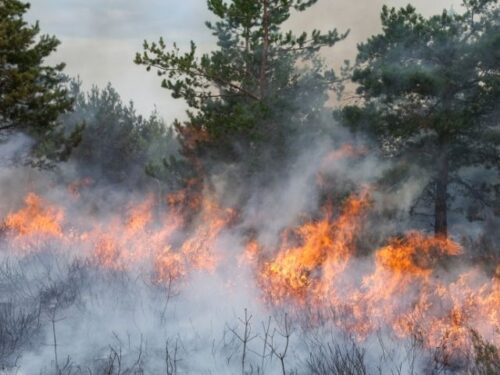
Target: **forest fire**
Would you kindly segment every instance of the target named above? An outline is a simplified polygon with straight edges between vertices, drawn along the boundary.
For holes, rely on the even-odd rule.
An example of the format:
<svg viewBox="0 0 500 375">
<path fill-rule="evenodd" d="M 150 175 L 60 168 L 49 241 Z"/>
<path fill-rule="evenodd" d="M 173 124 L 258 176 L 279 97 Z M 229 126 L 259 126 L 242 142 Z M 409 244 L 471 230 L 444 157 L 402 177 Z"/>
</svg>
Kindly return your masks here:
<svg viewBox="0 0 500 375">
<path fill-rule="evenodd" d="M 244 254 L 238 260 L 253 269 L 265 303 L 270 308 L 291 308 L 297 313 L 313 308 L 322 316 L 361 341 L 381 330 L 389 330 L 402 339 L 413 339 L 442 356 L 444 362 L 456 363 L 472 353 L 474 338 L 476 334 L 496 345 L 500 345 L 500 280 L 495 277 L 488 282 L 478 269 L 467 269 L 458 274 L 447 272 L 443 265 L 451 259 L 460 257 L 461 249 L 459 243 L 414 231 L 390 240 L 387 245 L 376 249 L 361 274 L 358 268 L 359 259 L 356 255 L 356 241 L 359 229 L 370 206 L 370 195 L 366 192 L 348 197 L 335 212 L 330 204 L 323 211 L 323 217 L 308 221 L 294 229 L 286 229 L 276 250 L 266 249 L 255 240 L 250 241 Z M 199 271 L 213 272 L 219 268 L 233 267 L 232 260 L 223 258 L 217 242 L 221 232 L 234 225 L 237 214 L 235 210 L 221 208 L 214 198 L 202 197 L 201 212 L 188 227 L 177 209 L 168 210 L 159 217 L 155 213 L 155 198 L 151 196 L 128 208 L 123 218 L 117 217 L 107 223 L 99 223 L 93 228 L 75 235 L 75 229 L 66 237 L 64 228 L 72 227 L 62 208 L 53 206 L 32 192 L 25 198 L 25 206 L 18 211 L 9 214 L 4 221 L 8 236 L 24 251 L 44 248 L 34 238 L 61 242 L 61 248 L 69 247 L 87 250 L 86 256 L 105 269 L 122 270 L 149 267 L 154 283 L 165 284 L 180 280 L 188 280 L 191 273 Z"/>
<path fill-rule="evenodd" d="M 478 332 L 496 345 L 500 345 L 499 279 L 481 280 L 481 273 L 476 269 L 454 277 L 439 269 L 439 264 L 447 257 L 458 257 L 461 249 L 457 243 L 416 232 L 410 232 L 403 237 L 390 240 L 388 245 L 375 250 L 373 264 L 369 273 L 358 275 L 360 281 L 352 279 L 352 274 L 360 273 L 356 268 L 354 240 L 362 211 L 366 206 L 366 201 L 350 197 L 338 218 L 331 222 L 327 219 L 305 224 L 297 229 L 302 245 L 297 247 L 289 246 L 286 237 L 276 257 L 272 260 L 264 263 L 260 282 L 269 303 L 281 305 L 294 302 L 309 309 L 313 306 L 316 311 L 324 311 L 328 316 L 333 308 L 335 323 L 360 339 L 380 330 L 392 329 L 395 334 L 402 338 L 416 338 L 429 349 L 441 348 L 448 359 L 470 354 L 473 332 Z"/>
<path fill-rule="evenodd" d="M 400 7 L 393 1 L 260 0 L 154 1 L 61 2 L 55 1 L 0 0 L 0 374 L 105 374 L 236 374 L 249 375 L 500 374 L 500 67 L 500 0 L 422 1 Z M 144 73 L 153 72 L 164 94 L 151 90 Z M 42 33 L 46 22 L 60 36 Z"/>
<path fill-rule="evenodd" d="M 195 224 L 187 228 L 178 210 L 174 208 L 162 214 L 161 218 L 155 217 L 154 213 L 156 201 L 152 195 L 146 197 L 143 201 L 128 207 L 122 215 L 117 215 L 107 222 L 93 221 L 90 228 L 78 229 L 70 222 L 65 222 L 65 210 L 42 199 L 34 193 L 29 193 L 24 201 L 25 206 L 18 211 L 10 213 L 3 222 L 8 239 L 12 238 L 17 244 L 11 248 L 19 247 L 28 252 L 35 252 L 44 249 L 42 240 L 59 241 L 59 245 L 53 244 L 54 249 L 65 247 L 85 249 L 86 253 L 80 255 L 88 257 L 104 268 L 119 270 L 127 270 L 150 263 L 154 264 L 156 281 L 159 282 L 186 275 L 189 269 L 214 270 L 217 264 L 217 257 L 212 248 L 219 234 L 235 216 L 234 210 L 221 208 L 213 198 L 200 198 L 200 203 L 193 207 L 202 211 Z M 182 244 L 176 247 L 172 246 L 172 236 L 175 234 L 182 239 Z M 63 227 L 72 229 L 66 233 Z M 173 198 L 169 197 L 167 201 L 172 202 Z"/>
</svg>

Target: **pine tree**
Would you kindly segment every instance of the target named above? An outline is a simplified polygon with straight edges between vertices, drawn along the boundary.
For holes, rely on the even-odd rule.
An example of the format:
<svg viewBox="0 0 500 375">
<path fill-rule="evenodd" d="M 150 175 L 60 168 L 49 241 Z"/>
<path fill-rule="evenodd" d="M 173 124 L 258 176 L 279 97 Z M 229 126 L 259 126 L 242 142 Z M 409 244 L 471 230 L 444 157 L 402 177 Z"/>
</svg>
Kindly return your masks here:
<svg viewBox="0 0 500 375">
<path fill-rule="evenodd" d="M 283 168 L 283 162 L 295 152 L 289 141 L 297 130 L 310 126 L 320 117 L 330 89 L 338 80 L 333 71 L 325 68 L 317 53 L 321 48 L 332 46 L 347 36 L 334 30 L 325 33 L 315 30 L 310 34 L 304 32 L 299 35 L 283 31 L 284 25 L 293 11 L 302 12 L 315 4 L 318 0 L 235 0 L 231 1 L 208 0 L 208 9 L 219 19 L 214 23 L 207 21 L 206 25 L 217 41 L 217 48 L 212 52 L 198 56 L 196 44 L 192 42 L 188 52 L 182 53 L 176 43 L 170 50 L 162 38 L 156 43 L 144 42 L 144 52 L 136 56 L 135 62 L 155 70 L 163 79 L 162 86 L 171 91 L 173 97 L 185 99 L 189 107 L 187 123 L 175 122 L 184 156 L 205 172 L 210 160 L 245 163 L 248 174 L 256 173 L 269 164 Z"/>
<path fill-rule="evenodd" d="M 62 131 L 55 131 L 58 117 L 71 109 L 73 100 L 68 96 L 68 91 L 65 84 L 66 79 L 63 74 L 64 64 L 60 64 L 53 66 L 43 63 L 56 49 L 60 42 L 53 36 L 43 35 L 39 36 L 40 30 L 39 24 L 30 25 L 22 18 L 31 5 L 17 0 L 0 0 L 0 132 L 10 129 L 24 131 L 42 141 L 37 151 L 41 155 L 57 158 L 63 158 L 67 156 L 70 148 L 78 141 L 78 132 L 72 133 L 69 137 L 65 137 Z"/>
<path fill-rule="evenodd" d="M 434 208 L 434 229 L 436 236 L 448 236 L 448 207 L 450 200 L 450 185 L 460 185 L 479 198 L 479 191 L 460 176 L 465 167 L 500 168 L 500 132 L 498 119 L 500 96 L 500 15 L 497 0 L 464 0 L 464 14 L 445 11 L 441 14 L 427 19 L 417 13 L 414 7 L 409 6 L 399 9 L 384 7 L 382 13 L 383 32 L 370 38 L 359 46 L 356 69 L 353 74 L 353 81 L 359 85 L 358 90 L 364 101 L 361 105 L 346 107 L 343 111 L 344 117 L 353 128 L 371 133 L 380 143 L 381 148 L 386 154 L 409 164 L 416 164 L 432 173 L 432 180 L 429 186 Z"/>
<path fill-rule="evenodd" d="M 86 176 L 90 175 L 97 179 L 95 183 L 110 184 L 119 184 L 130 187 L 140 187 L 146 183 L 145 164 L 156 162 L 168 152 L 175 153 L 177 145 L 171 128 L 167 128 L 158 114 L 154 112 L 148 117 L 143 117 L 136 112 L 133 102 L 127 104 L 123 102 L 116 90 L 109 84 L 102 90 L 94 86 L 88 93 L 82 92 L 81 81 L 72 81 L 71 86 L 71 96 L 75 98 L 74 110 L 60 118 L 64 125 L 69 126 L 75 123 L 85 123 L 85 127 L 81 133 L 81 142 L 73 149 L 70 158 L 80 175 Z"/>
<path fill-rule="evenodd" d="M 62 85 L 64 78 L 61 74 L 65 64 L 53 66 L 44 65 L 44 60 L 55 50 L 59 43 L 56 37 L 44 35 L 37 40 L 40 29 L 38 23 L 30 27 L 23 19 L 24 13 L 29 9 L 29 5 L 16 0 L 1 0 L 0 6 L 0 112 L 1 130 L 14 127 L 26 127 L 43 128 L 51 126 L 61 113 L 71 108 L 72 100 L 68 97 L 66 88 Z"/>
</svg>

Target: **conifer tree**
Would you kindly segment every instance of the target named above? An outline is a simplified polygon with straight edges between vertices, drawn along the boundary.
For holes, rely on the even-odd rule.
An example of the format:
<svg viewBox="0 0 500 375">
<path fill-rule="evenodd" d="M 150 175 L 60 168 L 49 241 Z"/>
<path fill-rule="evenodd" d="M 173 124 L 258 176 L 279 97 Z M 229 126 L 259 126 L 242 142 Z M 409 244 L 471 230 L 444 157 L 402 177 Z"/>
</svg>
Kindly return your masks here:
<svg viewBox="0 0 500 375">
<path fill-rule="evenodd" d="M 383 31 L 360 45 L 353 79 L 363 100 L 362 105 L 348 106 L 343 111 L 344 118 L 354 129 L 367 132 L 375 137 L 386 155 L 412 165 L 416 164 L 428 171 L 432 177 L 429 187 L 433 202 L 434 229 L 436 236 L 448 236 L 448 208 L 450 201 L 450 185 L 459 185 L 476 197 L 480 198 L 480 191 L 461 176 L 461 172 L 467 167 L 500 168 L 500 131 L 499 127 L 500 79 L 500 13 L 497 0 L 464 0 L 465 11 L 461 14 L 447 11 L 429 18 L 423 18 L 412 5 L 399 9 L 384 7 L 381 15 Z"/>
<path fill-rule="evenodd" d="M 52 66 L 45 63 L 45 59 L 55 51 L 60 42 L 54 36 L 40 35 L 40 28 L 38 22 L 30 26 L 23 18 L 31 5 L 18 0 L 0 0 L 0 133 L 9 129 L 23 131 L 37 138 L 40 142 L 37 153 L 46 157 L 63 158 L 68 156 L 70 148 L 78 142 L 78 130 L 68 136 L 59 129 L 55 130 L 59 116 L 72 108 L 73 99 L 69 96 L 65 83 L 67 78 L 63 75 L 64 63 Z"/>
<path fill-rule="evenodd" d="M 315 4 L 318 0 L 208 0 L 208 8 L 218 20 L 213 23 L 208 21 L 206 25 L 217 41 L 217 49 L 199 56 L 196 45 L 193 41 L 188 52 L 183 53 L 175 43 L 170 49 L 162 37 L 157 43 L 144 42 L 144 52 L 136 55 L 135 62 L 155 70 L 163 78 L 162 86 L 171 91 L 173 97 L 185 99 L 189 107 L 187 122 L 174 122 L 183 147 L 184 156 L 204 170 L 211 160 L 245 163 L 248 174 L 260 171 L 270 164 L 283 168 L 283 161 L 288 159 L 295 151 L 288 141 L 298 129 L 313 125 L 320 116 L 328 96 L 328 91 L 338 81 L 333 71 L 325 68 L 317 53 L 321 48 L 332 46 L 346 37 L 347 33 L 342 34 L 333 29 L 325 33 L 315 30 L 309 34 L 305 32 L 297 35 L 290 31 L 284 31 L 285 24 L 293 12 L 303 12 Z"/>
<path fill-rule="evenodd" d="M 44 60 L 55 51 L 60 42 L 55 37 L 44 35 L 38 38 L 40 30 L 38 23 L 29 26 L 23 19 L 24 14 L 29 8 L 29 4 L 14 0 L 1 0 L 0 6 L 0 112 L 1 130 L 14 127 L 23 128 L 27 127 L 42 128 L 50 127 L 56 120 L 60 113 L 66 111 L 71 108 L 72 101 L 67 94 L 67 90 L 63 84 L 64 80 L 62 73 L 65 64 L 53 66 L 45 65 Z"/>
</svg>

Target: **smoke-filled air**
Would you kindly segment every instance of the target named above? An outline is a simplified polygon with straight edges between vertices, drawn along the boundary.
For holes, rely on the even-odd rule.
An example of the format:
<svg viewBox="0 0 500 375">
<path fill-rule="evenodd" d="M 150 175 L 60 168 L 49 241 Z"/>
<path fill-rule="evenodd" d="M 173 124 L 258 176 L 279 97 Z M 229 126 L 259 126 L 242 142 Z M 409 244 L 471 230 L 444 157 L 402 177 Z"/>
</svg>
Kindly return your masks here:
<svg viewBox="0 0 500 375">
<path fill-rule="evenodd" d="M 240 374 L 245 375 L 500 374 L 500 9 L 498 0 L 470 0 L 403 3 L 362 0 L 335 7 L 334 0 L 219 0 L 176 2 L 76 2 L 0 0 L 0 374 L 25 375 Z M 134 52 L 115 60 L 113 68 L 99 59 L 98 46 L 125 45 Z M 80 20 L 93 40 L 86 47 L 78 33 Z M 134 35 L 121 23 L 133 21 L 145 35 Z M 79 74 L 64 58 L 92 67 Z M 110 70 L 126 71 L 117 82 Z M 123 95 L 119 87 L 134 86 Z M 361 22 L 364 3 L 367 23 Z M 111 83 L 100 83 L 107 73 Z"/>
</svg>

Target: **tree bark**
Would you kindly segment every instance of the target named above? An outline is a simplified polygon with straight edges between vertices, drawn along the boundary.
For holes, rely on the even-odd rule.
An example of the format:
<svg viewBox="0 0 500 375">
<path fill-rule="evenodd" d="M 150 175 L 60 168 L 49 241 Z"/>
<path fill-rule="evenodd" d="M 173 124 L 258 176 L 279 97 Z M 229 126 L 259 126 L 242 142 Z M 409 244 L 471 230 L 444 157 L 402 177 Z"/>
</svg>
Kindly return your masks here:
<svg viewBox="0 0 500 375">
<path fill-rule="evenodd" d="M 269 0 L 263 0 L 263 34 L 263 41 L 261 62 L 260 73 L 260 94 L 262 100 L 267 92 L 267 62 L 268 58 L 269 38 Z"/>
<path fill-rule="evenodd" d="M 449 168 L 448 151 L 445 143 L 441 148 L 440 154 L 437 161 L 437 169 L 435 195 L 435 219 L 434 232 L 436 237 L 441 238 L 447 238 L 448 234 L 447 211 L 447 201 L 448 195 L 447 191 L 449 182 Z"/>
</svg>

